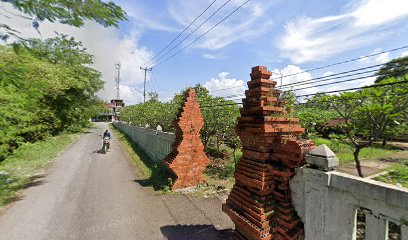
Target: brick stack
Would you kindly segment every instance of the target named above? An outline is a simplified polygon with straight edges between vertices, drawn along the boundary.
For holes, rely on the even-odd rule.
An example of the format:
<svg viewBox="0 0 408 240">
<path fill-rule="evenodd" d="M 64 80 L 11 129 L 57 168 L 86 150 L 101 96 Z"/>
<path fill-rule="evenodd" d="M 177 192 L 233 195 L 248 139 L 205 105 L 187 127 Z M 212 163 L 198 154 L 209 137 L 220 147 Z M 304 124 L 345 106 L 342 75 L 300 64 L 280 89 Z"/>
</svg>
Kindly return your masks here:
<svg viewBox="0 0 408 240">
<path fill-rule="evenodd" d="M 223 206 L 223 211 L 229 215 L 235 225 L 235 230 L 231 239 L 249 239 L 253 240 L 280 239 L 301 239 L 303 235 L 303 225 L 292 204 L 289 186 L 289 181 L 294 175 L 294 169 L 302 165 L 305 153 L 314 147 L 314 143 L 308 140 L 302 141 L 298 140 L 298 136 L 305 130 L 299 126 L 299 119 L 289 118 L 284 110 L 285 102 L 279 99 L 280 91 L 274 88 L 277 82 L 269 80 L 272 74 L 264 66 L 252 67 L 251 79 L 248 83 L 248 88 L 245 92 L 246 97 L 243 101 L 243 108 L 240 109 L 242 117 L 238 118 L 237 133 L 241 140 L 243 148 L 243 156 L 237 165 L 234 177 L 236 181 L 226 202 Z"/>
<path fill-rule="evenodd" d="M 199 104 L 196 100 L 196 94 L 194 89 L 190 89 L 187 95 L 184 96 L 184 103 L 178 115 L 178 118 L 175 124 L 175 131 L 176 139 L 173 145 L 173 151 L 162 161 L 172 173 L 174 182 L 171 189 L 175 190 L 199 185 L 205 182 L 203 172 L 209 162 L 209 161 L 204 152 L 204 147 L 200 138 L 200 131 L 204 123 L 200 110 Z"/>
</svg>

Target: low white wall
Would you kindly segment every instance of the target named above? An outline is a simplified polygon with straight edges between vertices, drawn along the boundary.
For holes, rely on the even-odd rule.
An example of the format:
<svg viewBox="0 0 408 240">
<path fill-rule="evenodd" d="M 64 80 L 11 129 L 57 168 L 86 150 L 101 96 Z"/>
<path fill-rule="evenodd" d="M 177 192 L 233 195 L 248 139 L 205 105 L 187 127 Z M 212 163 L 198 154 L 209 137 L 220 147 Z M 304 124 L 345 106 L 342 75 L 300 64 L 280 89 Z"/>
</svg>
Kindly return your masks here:
<svg viewBox="0 0 408 240">
<path fill-rule="evenodd" d="M 175 134 L 159 131 L 157 131 L 120 122 L 113 122 L 112 124 L 132 139 L 132 141 L 145 151 L 153 160 L 158 162 L 168 155 L 172 150 L 172 146 L 175 140 Z"/>
<path fill-rule="evenodd" d="M 317 169 L 307 168 L 299 168 L 296 175 L 291 181 L 290 184 L 295 207 L 299 215 L 302 219 L 305 225 L 305 239 L 308 240 L 352 240 L 356 239 L 356 215 L 357 209 L 362 209 L 366 217 L 365 233 L 368 240 L 384 240 L 388 239 L 388 220 L 400 225 L 401 231 L 401 240 L 408 240 L 408 189 L 395 186 L 334 171 L 325 172 Z"/>
</svg>

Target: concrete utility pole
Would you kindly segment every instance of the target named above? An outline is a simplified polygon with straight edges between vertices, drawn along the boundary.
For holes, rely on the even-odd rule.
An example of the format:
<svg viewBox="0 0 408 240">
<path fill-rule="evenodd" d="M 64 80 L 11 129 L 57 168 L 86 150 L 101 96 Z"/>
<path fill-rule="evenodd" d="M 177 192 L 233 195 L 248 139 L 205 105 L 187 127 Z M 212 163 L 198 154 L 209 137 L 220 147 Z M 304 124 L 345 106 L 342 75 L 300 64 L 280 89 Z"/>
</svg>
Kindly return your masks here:
<svg viewBox="0 0 408 240">
<path fill-rule="evenodd" d="M 120 62 L 115 64 L 116 73 L 115 77 L 116 87 L 116 99 L 120 99 L 120 70 L 121 66 Z"/>
<path fill-rule="evenodd" d="M 144 71 L 144 88 L 143 92 L 144 102 L 145 104 L 146 96 L 146 77 L 147 71 L 151 71 L 153 69 L 151 68 L 144 68 L 140 66 L 140 69 Z"/>
</svg>

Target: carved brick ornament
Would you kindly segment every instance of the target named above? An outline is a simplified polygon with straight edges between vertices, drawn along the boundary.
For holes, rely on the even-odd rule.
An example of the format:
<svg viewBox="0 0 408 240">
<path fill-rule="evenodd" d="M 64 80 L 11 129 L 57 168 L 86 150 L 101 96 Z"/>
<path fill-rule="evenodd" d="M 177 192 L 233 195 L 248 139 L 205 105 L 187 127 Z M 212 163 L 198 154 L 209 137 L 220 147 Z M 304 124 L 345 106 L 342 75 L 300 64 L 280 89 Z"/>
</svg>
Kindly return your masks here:
<svg viewBox="0 0 408 240">
<path fill-rule="evenodd" d="M 245 91 L 246 97 L 243 101 L 243 108 L 239 109 L 242 115 L 238 118 L 237 133 L 241 140 L 243 155 L 236 167 L 235 174 L 235 183 L 226 202 L 223 206 L 223 210 L 231 218 L 236 226 L 231 239 L 267 240 L 272 239 L 302 239 L 304 235 L 303 225 L 292 204 L 289 181 L 294 175 L 294 169 L 304 164 L 304 155 L 315 146 L 310 140 L 299 140 L 299 136 L 303 133 L 304 129 L 299 126 L 299 119 L 288 117 L 284 109 L 285 102 L 279 99 L 280 90 L 275 89 L 276 82 L 269 80 L 272 73 L 263 66 L 252 67 L 251 80 L 247 83 L 249 89 Z"/>
<path fill-rule="evenodd" d="M 175 132 L 176 138 L 174 143 L 172 152 L 162 161 L 172 173 L 174 182 L 172 186 L 173 190 L 196 186 L 205 183 L 205 179 L 203 173 L 210 160 L 206 156 L 204 152 L 204 146 L 200 138 L 200 131 L 204 124 L 204 120 L 200 111 L 200 106 L 196 99 L 196 93 L 194 89 L 190 89 L 187 95 L 184 96 L 184 102 L 179 112 L 177 121 L 175 124 Z"/>
</svg>

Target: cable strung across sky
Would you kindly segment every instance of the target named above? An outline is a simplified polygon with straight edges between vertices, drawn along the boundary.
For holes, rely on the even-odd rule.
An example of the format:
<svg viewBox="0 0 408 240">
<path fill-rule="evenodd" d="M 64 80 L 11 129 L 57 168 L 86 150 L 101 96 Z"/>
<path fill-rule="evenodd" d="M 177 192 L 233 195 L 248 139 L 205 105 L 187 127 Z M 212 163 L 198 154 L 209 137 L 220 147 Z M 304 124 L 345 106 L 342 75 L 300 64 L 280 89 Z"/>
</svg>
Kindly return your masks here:
<svg viewBox="0 0 408 240">
<path fill-rule="evenodd" d="M 206 19 L 198 26 L 185 37 L 174 46 L 165 52 L 165 54 L 160 57 L 148 66 L 151 67 L 156 67 L 169 59 L 170 58 L 168 58 L 163 61 L 159 62 L 162 59 L 188 39 L 190 36 L 198 30 L 206 23 L 217 13 L 229 3 L 233 0 L 228 0 L 223 4 Z M 185 48 L 180 51 L 180 52 L 185 49 Z M 173 55 L 170 57 L 171 58 Z M 178 52 L 177 53 L 178 55 Z M 157 63 L 159 64 L 156 64 Z"/>
<path fill-rule="evenodd" d="M 163 48 L 152 58 L 148 61 L 143 64 L 143 66 L 145 66 L 149 63 L 153 61 L 155 59 L 174 42 L 188 29 L 209 9 L 217 0 L 215 0 L 202 12 L 186 27 L 185 27 L 183 31 L 178 34 L 178 36 L 177 36 L 171 41 Z"/>
<path fill-rule="evenodd" d="M 354 58 L 335 63 L 326 65 L 319 67 L 314 68 L 291 74 L 285 75 L 283 75 L 279 77 L 271 78 L 271 80 L 276 80 L 282 78 L 296 75 L 320 69 L 323 69 L 332 66 L 359 60 L 360 59 L 368 58 L 374 56 L 384 53 L 388 53 L 408 48 L 408 44 L 404 46 L 384 51 L 378 54 L 373 54 L 362 56 L 358 58 Z M 337 76 L 343 74 L 357 71 L 376 67 L 383 66 L 388 63 L 384 63 L 380 64 L 374 65 L 368 67 L 360 68 L 342 72 L 325 76 L 310 79 L 294 83 L 286 84 L 283 85 L 278 87 L 279 88 L 287 86 L 295 85 L 306 82 L 319 79 L 323 79 L 328 77 Z M 245 85 L 240 85 L 232 87 L 231 87 L 213 90 L 208 92 L 217 92 L 226 90 L 230 90 L 232 89 L 245 87 Z M 400 60 L 398 61 L 394 61 L 397 62 L 402 61 L 404 60 Z"/>
<path fill-rule="evenodd" d="M 332 91 L 324 92 L 320 92 L 311 94 L 307 94 L 295 96 L 297 98 L 315 96 L 321 94 L 327 94 L 343 92 L 351 91 L 356 90 L 360 90 L 370 88 L 376 88 L 385 86 L 389 86 L 401 84 L 408 83 L 408 80 L 404 80 L 404 81 L 395 82 L 382 84 L 377 84 L 368 86 L 352 88 L 345 89 Z M 228 106 L 235 105 L 242 105 L 242 102 L 231 103 L 214 105 L 202 105 L 200 106 L 201 108 L 214 107 Z M 229 101 L 233 101 L 231 100 L 226 100 Z"/>
<path fill-rule="evenodd" d="M 239 6 L 233 11 L 221 20 L 214 25 L 209 29 L 187 45 L 172 55 L 158 63 L 154 65 L 155 64 L 150 65 L 150 67 L 156 67 L 166 62 L 174 57 L 183 51 L 191 46 L 196 42 L 215 28 L 220 24 L 230 17 L 235 13 L 241 8 L 249 2 L 251 1 L 249 0 L 248 0 Z"/>
</svg>

